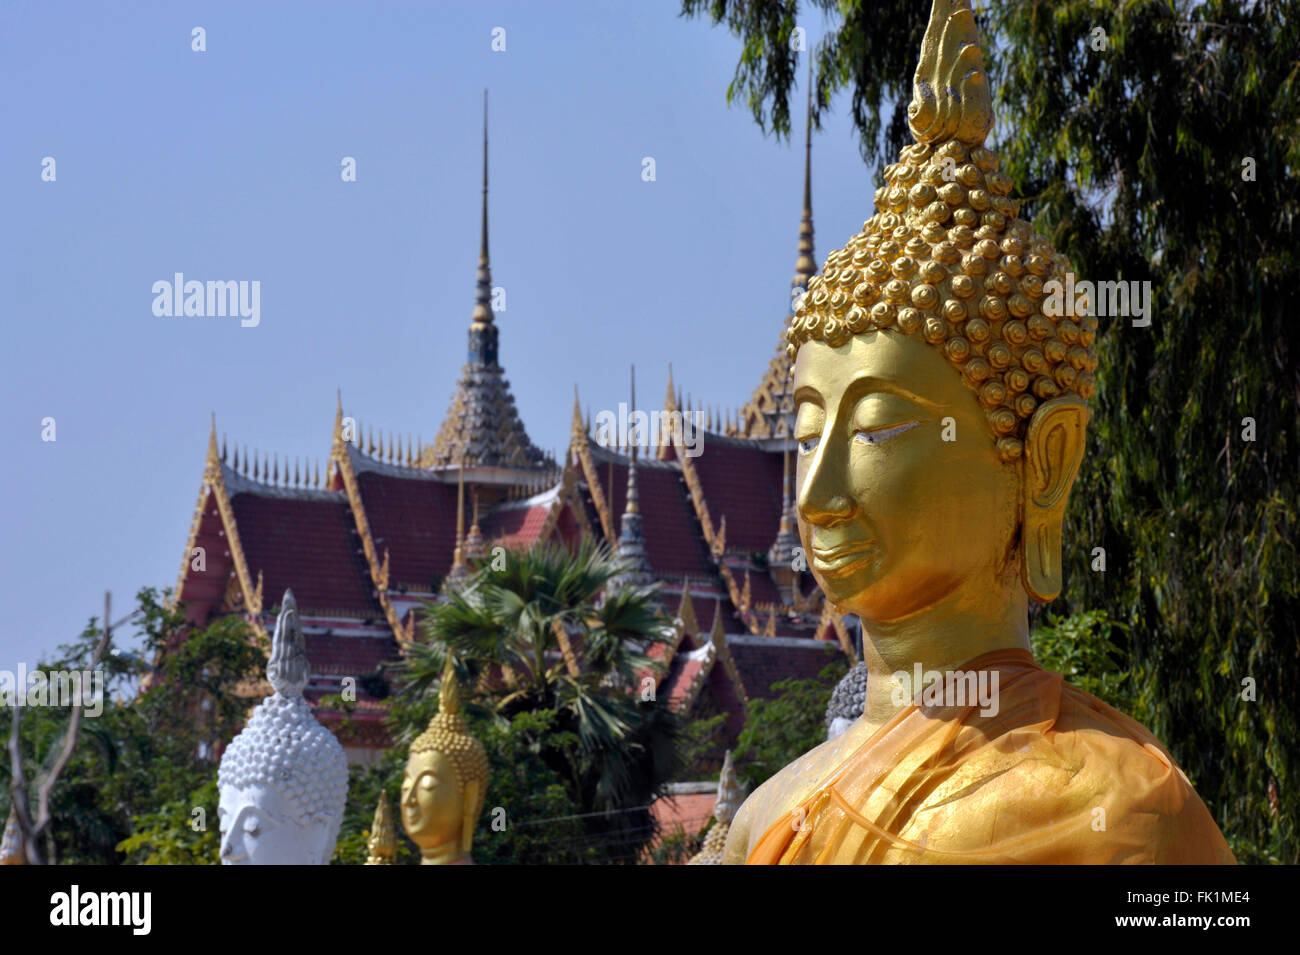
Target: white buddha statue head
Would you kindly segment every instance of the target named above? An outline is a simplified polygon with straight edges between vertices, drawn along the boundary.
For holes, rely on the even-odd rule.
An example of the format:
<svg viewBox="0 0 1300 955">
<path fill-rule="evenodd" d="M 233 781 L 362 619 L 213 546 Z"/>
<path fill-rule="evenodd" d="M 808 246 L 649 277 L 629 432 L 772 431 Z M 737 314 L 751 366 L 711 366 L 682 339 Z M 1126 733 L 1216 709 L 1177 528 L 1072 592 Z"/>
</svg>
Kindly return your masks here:
<svg viewBox="0 0 1300 955">
<path fill-rule="evenodd" d="M 219 816 L 222 864 L 327 864 L 332 856 L 343 813 L 348 781 L 347 759 L 337 739 L 315 720 L 302 694 L 309 675 L 304 638 L 292 591 L 286 591 L 274 634 L 267 675 L 274 692 L 256 708 L 245 729 L 235 737 L 223 755 L 219 770 Z"/>
</svg>

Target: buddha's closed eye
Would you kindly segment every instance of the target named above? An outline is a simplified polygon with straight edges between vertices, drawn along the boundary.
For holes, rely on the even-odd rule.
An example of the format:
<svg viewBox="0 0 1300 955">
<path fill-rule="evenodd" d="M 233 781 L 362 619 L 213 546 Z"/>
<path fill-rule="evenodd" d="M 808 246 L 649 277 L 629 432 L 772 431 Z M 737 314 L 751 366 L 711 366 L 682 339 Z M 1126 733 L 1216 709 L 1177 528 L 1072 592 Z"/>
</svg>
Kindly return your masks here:
<svg viewBox="0 0 1300 955">
<path fill-rule="evenodd" d="M 855 432 L 854 439 L 869 444 L 877 444 L 887 439 L 905 432 L 919 425 L 920 421 L 912 421 L 893 426 L 871 430 L 859 430 Z"/>
<path fill-rule="evenodd" d="M 854 439 L 869 444 L 877 444 L 914 428 L 921 423 L 915 420 L 896 425 L 873 429 L 857 429 L 854 434 Z M 820 441 L 820 436 L 811 436 L 799 440 L 798 445 L 800 454 L 808 454 L 816 449 Z"/>
</svg>

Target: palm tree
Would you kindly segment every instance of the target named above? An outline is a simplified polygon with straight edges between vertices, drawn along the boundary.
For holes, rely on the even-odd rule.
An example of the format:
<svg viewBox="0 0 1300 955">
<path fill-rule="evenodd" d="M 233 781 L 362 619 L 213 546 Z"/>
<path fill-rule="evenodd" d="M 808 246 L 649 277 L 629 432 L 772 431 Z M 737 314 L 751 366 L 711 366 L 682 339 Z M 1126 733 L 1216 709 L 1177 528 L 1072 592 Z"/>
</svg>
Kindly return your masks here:
<svg viewBox="0 0 1300 955">
<path fill-rule="evenodd" d="M 656 585 L 619 587 L 610 582 L 623 568 L 606 547 L 585 538 L 573 552 L 553 542 L 523 550 L 508 550 L 495 561 L 499 569 L 486 564 L 438 603 L 426 605 L 421 629 L 425 640 L 411 649 L 405 665 L 405 693 L 428 698 L 434 694 L 449 652 L 463 686 L 475 688 L 470 696 L 502 724 L 519 712 L 549 710 L 556 714 L 555 730 L 539 757 L 562 778 L 585 819 L 584 858 L 634 862 L 654 833 L 648 804 L 681 768 L 678 721 L 665 704 L 655 701 L 653 691 L 659 665 L 649 653 L 652 647 L 673 637 L 673 623 L 655 601 Z"/>
</svg>

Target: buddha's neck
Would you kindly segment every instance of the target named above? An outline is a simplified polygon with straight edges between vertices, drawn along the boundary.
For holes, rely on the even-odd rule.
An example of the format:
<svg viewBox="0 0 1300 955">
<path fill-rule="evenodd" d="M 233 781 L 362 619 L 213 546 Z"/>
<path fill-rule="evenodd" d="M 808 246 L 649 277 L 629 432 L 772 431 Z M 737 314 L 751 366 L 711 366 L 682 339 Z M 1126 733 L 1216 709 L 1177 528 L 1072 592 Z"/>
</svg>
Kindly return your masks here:
<svg viewBox="0 0 1300 955">
<path fill-rule="evenodd" d="M 901 682 L 895 675 L 901 671 L 911 676 L 919 663 L 923 672 L 952 670 L 985 653 L 1006 649 L 1029 649 L 1026 593 L 1016 580 L 999 586 L 979 585 L 978 581 L 970 580 L 938 602 L 905 619 L 886 622 L 863 620 L 863 661 L 869 669 L 864 714 L 871 725 L 886 723 L 898 710 L 896 689 Z"/>
<path fill-rule="evenodd" d="M 433 847 L 420 847 L 421 865 L 436 865 L 457 864 L 463 861 L 463 854 L 460 847 L 460 839 L 457 838 Z"/>
</svg>

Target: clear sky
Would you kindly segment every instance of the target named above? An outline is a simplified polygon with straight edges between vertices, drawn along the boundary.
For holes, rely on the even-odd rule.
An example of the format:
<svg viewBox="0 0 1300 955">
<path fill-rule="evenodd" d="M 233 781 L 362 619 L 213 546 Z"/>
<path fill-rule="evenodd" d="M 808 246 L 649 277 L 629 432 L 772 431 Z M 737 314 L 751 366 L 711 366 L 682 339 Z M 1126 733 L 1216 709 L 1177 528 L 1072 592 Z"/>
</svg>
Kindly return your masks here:
<svg viewBox="0 0 1300 955">
<path fill-rule="evenodd" d="M 477 261 L 483 88 L 491 91 L 491 252 L 494 284 L 506 289 L 500 354 L 529 435 L 546 450 L 566 446 L 574 382 L 593 413 L 625 399 L 629 364 L 637 363 L 639 399 L 658 405 L 671 361 L 677 383 L 703 403 L 736 408 L 749 397 L 774 349 L 788 302 L 802 192 L 802 135 L 787 144 L 762 135 L 744 105 L 725 102 L 740 45 L 724 29 L 678 18 L 676 3 L 317 2 L 83 3 L 5 1 L 0 7 L 0 362 L 0 509 L 0 670 L 33 665 L 101 612 L 105 589 L 124 612 L 140 586 L 174 587 L 201 482 L 210 413 L 233 444 L 325 461 L 339 388 L 347 411 L 365 424 L 433 439 L 463 363 Z M 813 192 L 818 262 L 862 227 L 876 176 L 861 163 L 843 100 L 813 141 Z M 179 272 L 189 279 L 260 281 L 260 324 L 243 328 L 237 318 L 157 318 L 152 285 Z M 342 157 L 356 158 L 357 182 L 341 181 Z M 205 28 L 206 52 L 191 50 L 193 27 Z M 505 52 L 492 51 L 493 28 L 505 28 Z M 654 157 L 656 181 L 642 181 L 643 158 Z M 44 418 L 55 419 L 55 441 L 42 441 Z M 42 181 L 43 159 L 54 158 L 55 181 Z M 804 24 L 813 43 L 825 25 Z"/>
</svg>

